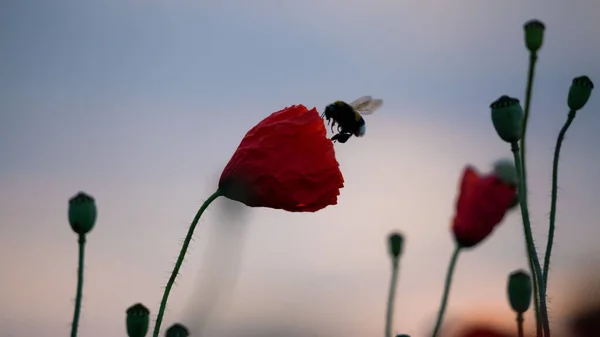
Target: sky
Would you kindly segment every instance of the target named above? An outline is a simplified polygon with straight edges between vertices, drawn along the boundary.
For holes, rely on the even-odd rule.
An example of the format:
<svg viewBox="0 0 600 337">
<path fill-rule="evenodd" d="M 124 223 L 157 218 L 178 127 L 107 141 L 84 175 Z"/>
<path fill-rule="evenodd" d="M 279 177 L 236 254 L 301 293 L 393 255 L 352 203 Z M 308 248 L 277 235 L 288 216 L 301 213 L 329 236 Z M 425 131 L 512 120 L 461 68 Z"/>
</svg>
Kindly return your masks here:
<svg viewBox="0 0 600 337">
<path fill-rule="evenodd" d="M 491 123 L 489 104 L 504 93 L 523 100 L 528 56 L 523 40 L 522 23 L 536 17 L 548 26 L 538 62 L 527 142 L 530 212 L 539 251 L 545 246 L 550 200 L 551 163 L 556 137 L 567 116 L 566 96 L 573 77 L 585 75 L 600 83 L 600 7 L 591 0 L 558 1 L 392 0 L 221 0 L 83 0 L 5 0 L 0 3 L 0 285 L 0 327 L 3 337 L 64 336 L 70 330 L 76 286 L 77 240 L 66 219 L 67 200 L 81 190 L 95 197 L 100 215 L 88 238 L 80 337 L 125 336 L 124 313 L 128 306 L 142 301 L 155 316 L 164 287 L 189 224 L 201 203 L 215 190 L 220 173 L 248 129 L 272 112 L 297 103 L 322 110 L 328 103 L 370 95 L 384 99 L 383 108 L 367 118 L 367 136 L 334 146 L 346 181 L 337 205 L 313 214 L 296 214 L 266 209 L 249 209 L 218 199 L 203 216 L 170 300 L 163 327 L 182 321 L 195 335 L 241 337 L 274 335 L 348 337 L 382 334 L 390 267 L 384 240 L 391 231 L 401 231 L 406 238 L 397 293 L 394 330 L 415 337 L 428 336 L 441 298 L 444 277 L 453 244 L 449 229 L 461 171 L 469 163 L 486 173 L 495 160 L 511 156 L 509 146 L 498 138 Z M 600 265 L 598 189 L 600 102 L 596 91 L 570 127 L 561 154 L 556 238 L 548 288 L 553 326 L 560 330 L 568 320 L 574 289 L 584 293 L 594 285 L 582 283 L 582 273 Z M 511 328 L 514 320 L 505 296 L 506 276 L 515 269 L 527 268 L 519 212 L 512 212 L 485 243 L 461 255 L 447 312 L 447 327 L 460 320 L 489 319 Z M 219 297 L 212 312 L 206 304 Z"/>
</svg>

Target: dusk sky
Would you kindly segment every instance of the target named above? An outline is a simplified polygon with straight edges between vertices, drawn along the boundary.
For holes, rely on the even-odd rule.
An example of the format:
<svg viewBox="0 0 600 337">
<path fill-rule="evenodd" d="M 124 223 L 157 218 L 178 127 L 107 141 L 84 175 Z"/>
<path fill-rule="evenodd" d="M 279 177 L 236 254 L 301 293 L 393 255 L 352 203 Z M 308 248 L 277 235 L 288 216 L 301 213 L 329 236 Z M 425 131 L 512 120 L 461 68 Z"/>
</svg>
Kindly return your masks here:
<svg viewBox="0 0 600 337">
<path fill-rule="evenodd" d="M 453 242 L 449 229 L 462 168 L 468 163 L 487 173 L 495 160 L 511 156 L 509 146 L 498 138 L 491 123 L 489 104 L 504 93 L 524 100 L 528 55 L 523 42 L 523 23 L 535 17 L 547 26 L 537 70 L 528 136 L 529 200 L 538 251 L 545 248 L 550 200 L 551 162 L 557 134 L 567 115 L 566 97 L 573 77 L 588 75 L 598 87 L 567 133 L 561 156 L 556 238 L 549 284 L 551 315 L 556 330 L 568 319 L 568 304 L 581 270 L 600 266 L 598 192 L 600 188 L 600 6 L 593 0 L 474 1 L 416 0 L 196 0 L 4 0 L 0 2 L 0 322 L 0 337 L 65 336 L 70 331 L 76 287 L 77 241 L 67 222 L 67 200 L 81 190 L 95 197 L 99 214 L 87 246 L 80 337 L 125 336 L 125 309 L 141 301 L 156 315 L 162 292 L 188 227 L 200 204 L 216 189 L 218 176 L 247 130 L 267 115 L 289 105 L 302 104 L 322 110 L 328 103 L 370 95 L 384 99 L 384 107 L 368 118 L 365 137 L 334 146 L 346 182 L 337 205 L 310 215 L 263 209 L 247 209 L 220 199 L 204 214 L 171 298 L 162 328 L 181 321 L 197 336 L 215 337 L 250 337 L 249 331 L 283 329 L 288 336 L 352 337 L 382 335 L 390 269 L 384 239 L 394 229 L 406 234 L 405 254 L 402 258 L 394 330 L 415 337 L 428 336 L 437 312 Z M 519 211 L 512 212 L 487 241 L 460 257 L 447 314 L 448 327 L 456 319 L 488 319 L 512 327 L 515 321 L 506 299 L 506 276 L 513 270 L 527 267 Z M 208 318 L 206 299 L 219 292 L 226 295 Z M 221 290 L 211 288 L 216 277 Z M 534 322 L 530 311 L 525 322 Z"/>
</svg>

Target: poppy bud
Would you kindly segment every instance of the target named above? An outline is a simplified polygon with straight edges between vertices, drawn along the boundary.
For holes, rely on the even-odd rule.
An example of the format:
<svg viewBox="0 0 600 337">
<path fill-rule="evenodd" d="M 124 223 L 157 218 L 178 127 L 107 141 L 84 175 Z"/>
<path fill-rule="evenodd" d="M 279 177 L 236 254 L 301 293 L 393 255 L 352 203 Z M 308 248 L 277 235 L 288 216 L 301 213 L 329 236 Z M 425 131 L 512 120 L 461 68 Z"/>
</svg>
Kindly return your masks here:
<svg viewBox="0 0 600 337">
<path fill-rule="evenodd" d="M 502 140 L 511 143 L 519 141 L 522 137 L 523 117 L 523 111 L 518 99 L 503 95 L 490 105 L 492 120 L 495 130 Z"/>
<path fill-rule="evenodd" d="M 97 211 L 94 198 L 82 192 L 80 192 L 69 200 L 68 217 L 71 228 L 76 233 L 82 235 L 87 234 L 94 226 L 97 215 Z"/>
<path fill-rule="evenodd" d="M 485 175 L 478 174 L 472 166 L 465 167 L 459 188 L 460 188 L 455 210 L 455 214 L 452 224 L 452 232 L 457 243 L 463 248 L 473 247 L 481 242 L 492 233 L 494 229 L 503 219 L 515 202 L 516 194 L 516 185 L 502 181 L 509 175 L 503 171 L 510 171 L 507 164 L 499 163 L 495 169 L 499 171 L 499 175 L 495 172 Z"/>
<path fill-rule="evenodd" d="M 315 212 L 328 206 L 337 204 L 337 199 L 344 182 L 336 157 L 332 141 L 328 137 L 323 120 L 315 108 L 310 110 L 302 105 L 294 105 L 271 114 L 247 132 L 220 177 L 218 188 L 224 197 L 240 202 L 250 207 L 266 207 L 294 212 Z"/>
<path fill-rule="evenodd" d="M 404 240 L 404 239 L 402 234 L 395 232 L 391 234 L 390 234 L 388 238 L 389 247 L 389 251 L 392 258 L 397 260 L 402 253 Z"/>
<path fill-rule="evenodd" d="M 167 329 L 165 337 L 188 337 L 189 335 L 189 330 L 183 325 L 179 323 L 176 323 Z"/>
<path fill-rule="evenodd" d="M 521 314 L 527 311 L 530 305 L 532 296 L 532 282 L 530 277 L 525 271 L 521 270 L 517 270 L 509 275 L 508 282 L 508 295 L 510 304 L 513 310 L 517 313 Z"/>
<path fill-rule="evenodd" d="M 545 26 L 541 21 L 537 20 L 531 20 L 524 24 L 525 38 L 525 44 L 527 48 L 531 53 L 535 53 L 542 47 L 543 41 Z"/>
<path fill-rule="evenodd" d="M 147 333 L 149 326 L 149 316 L 150 312 L 143 304 L 137 303 L 127 309 L 126 314 L 126 323 L 127 333 L 129 337 L 144 337 Z"/>
<path fill-rule="evenodd" d="M 594 87 L 593 83 L 588 76 L 581 76 L 573 79 L 571 86 L 569 90 L 568 99 L 568 106 L 571 111 L 576 111 L 581 109 L 587 102 L 591 95 L 591 92 Z"/>
<path fill-rule="evenodd" d="M 514 186 L 518 186 L 518 176 L 516 168 L 512 160 L 506 159 L 500 159 L 494 163 L 493 168 L 494 175 L 500 179 L 504 183 Z"/>
</svg>

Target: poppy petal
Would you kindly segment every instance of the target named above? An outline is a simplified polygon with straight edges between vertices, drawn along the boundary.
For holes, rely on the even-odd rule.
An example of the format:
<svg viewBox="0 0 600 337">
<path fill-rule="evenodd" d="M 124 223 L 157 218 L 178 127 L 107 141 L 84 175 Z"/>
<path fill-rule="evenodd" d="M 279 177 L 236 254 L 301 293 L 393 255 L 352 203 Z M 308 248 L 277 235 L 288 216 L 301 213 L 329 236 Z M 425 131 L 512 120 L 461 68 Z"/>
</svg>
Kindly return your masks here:
<svg viewBox="0 0 600 337">
<path fill-rule="evenodd" d="M 456 242 L 463 247 L 471 247 L 476 245 L 482 241 L 491 234 L 493 230 L 503 219 L 505 215 L 512 205 L 516 196 L 516 188 L 512 185 L 505 183 L 493 174 L 482 176 L 478 175 L 472 167 L 468 166 L 464 170 L 460 188 L 460 192 L 456 206 L 456 212 L 452 224 L 452 229 Z"/>
<path fill-rule="evenodd" d="M 300 104 L 275 112 L 252 128 L 246 135 L 223 172 L 218 186 L 226 197 L 242 202 L 250 207 L 267 207 L 295 212 L 313 212 L 337 203 L 337 197 L 344 181 L 336 159 L 332 142 L 327 138 L 324 124 L 315 108 L 309 110 Z"/>
</svg>

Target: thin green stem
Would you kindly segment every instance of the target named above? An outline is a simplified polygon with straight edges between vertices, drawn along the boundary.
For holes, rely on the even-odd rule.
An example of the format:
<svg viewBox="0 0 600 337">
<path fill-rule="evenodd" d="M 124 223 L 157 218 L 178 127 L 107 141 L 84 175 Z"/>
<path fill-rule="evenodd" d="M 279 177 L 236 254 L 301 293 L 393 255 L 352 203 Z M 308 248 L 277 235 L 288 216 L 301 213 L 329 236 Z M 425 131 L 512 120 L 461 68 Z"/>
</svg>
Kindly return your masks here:
<svg viewBox="0 0 600 337">
<path fill-rule="evenodd" d="M 557 200 L 558 167 L 561 147 L 566 133 L 576 115 L 576 111 L 570 111 L 567 119 L 560 131 L 558 136 L 554 153 L 552 179 L 552 191 L 550 213 L 549 228 L 544 261 L 543 272 L 543 279 L 547 291 L 547 286 L 550 262 L 555 230 L 555 223 Z"/>
<path fill-rule="evenodd" d="M 533 83 L 535 72 L 535 66 L 538 58 L 536 53 L 530 53 L 527 81 L 526 90 L 524 112 L 523 122 L 522 129 L 522 134 L 520 148 L 520 155 L 523 159 L 521 164 L 522 164 L 523 179 L 525 179 L 525 186 L 527 177 L 526 172 L 527 172 L 526 167 L 526 134 L 530 112 L 531 99 L 532 93 Z"/>
<path fill-rule="evenodd" d="M 446 276 L 445 283 L 444 291 L 435 327 L 433 332 L 432 337 L 436 337 L 441 327 L 450 291 L 454 271 L 457 261 L 459 254 L 462 250 L 460 245 L 457 244 L 451 257 Z"/>
<path fill-rule="evenodd" d="M 518 193 L 526 243 L 530 262 L 531 274 L 534 275 L 533 281 L 537 284 L 537 288 L 539 296 L 539 302 L 540 314 L 542 321 L 542 325 L 545 337 L 550 337 L 550 331 L 549 322 L 546 304 L 545 287 L 543 281 L 542 272 L 534 243 L 529 216 L 528 207 L 526 198 L 527 190 L 523 175 L 521 159 L 519 155 L 519 146 L 517 142 L 513 142 L 511 149 L 513 154 L 519 180 L 519 193 Z"/>
<path fill-rule="evenodd" d="M 217 198 L 222 195 L 220 190 L 218 190 L 210 196 L 201 206 L 193 220 L 189 228 L 173 270 L 165 288 L 164 293 L 162 298 L 153 333 L 153 337 L 158 337 L 160 330 L 161 323 L 163 318 L 170 292 L 181 267 L 190 242 L 193 236 L 194 231 L 201 216 L 208 206 Z"/>
<path fill-rule="evenodd" d="M 541 314 L 539 305 L 539 296 L 538 285 L 534 277 L 533 288 L 534 310 L 536 326 L 536 337 L 543 337 L 542 318 L 541 320 L 540 314 Z M 528 258 L 530 270 L 533 270 L 533 263 L 531 258 Z"/>
<path fill-rule="evenodd" d="M 520 178 L 526 190 L 527 184 L 526 147 L 526 135 L 530 113 L 531 100 L 535 71 L 535 67 L 537 60 L 537 53 L 530 53 L 528 69 L 524 107 L 524 113 L 522 129 L 522 134 L 520 142 L 520 156 L 521 160 L 519 165 L 522 173 Z M 527 193 L 522 193 L 526 203 L 527 203 L 528 197 Z M 533 271 L 533 261 L 530 261 L 530 267 Z M 531 249 L 528 243 L 527 247 L 530 251 Z M 533 246 L 534 252 L 535 250 L 535 246 Z M 516 161 L 514 165 L 517 165 Z M 536 253 L 536 259 L 537 257 L 537 251 Z"/>
<path fill-rule="evenodd" d="M 523 328 L 524 322 L 524 318 L 522 313 L 518 313 L 516 319 L 517 323 L 518 337 L 524 337 L 524 326 Z"/>
<path fill-rule="evenodd" d="M 76 337 L 77 335 L 79 321 L 81 308 L 82 295 L 84 270 L 85 248 L 86 238 L 85 234 L 79 234 L 78 241 L 79 252 L 78 253 L 78 277 L 76 295 L 74 312 L 72 325 L 71 330 L 71 337 Z"/>
<path fill-rule="evenodd" d="M 531 99 L 535 72 L 535 68 L 538 57 L 536 52 L 529 54 L 528 73 L 526 87 L 524 113 L 520 151 L 520 158 L 522 159 L 519 164 L 515 160 L 515 165 L 520 165 L 517 168 L 521 170 L 521 175 L 520 180 L 523 184 L 523 198 L 525 203 L 527 203 L 528 196 L 526 192 L 527 182 L 526 149 L 526 135 L 530 113 Z M 533 288 L 535 292 L 534 300 L 535 298 L 534 306 L 536 317 L 536 335 L 539 337 L 543 336 L 542 327 L 542 320 L 540 314 L 539 294 L 536 290 L 538 287 L 537 281 L 534 276 Z M 528 248 L 530 270 L 533 272 L 535 263 L 534 261 L 538 259 L 538 257 L 535 245 L 531 244 L 526 240 L 527 250 Z M 531 253 L 535 253 L 535 260 L 532 258 Z"/>
<path fill-rule="evenodd" d="M 399 269 L 399 258 L 393 258 L 392 263 L 392 273 L 391 277 L 388 297 L 387 306 L 386 322 L 385 331 L 385 337 L 393 337 L 392 332 L 392 328 L 394 307 L 395 295 L 397 284 L 398 275 Z"/>
</svg>

